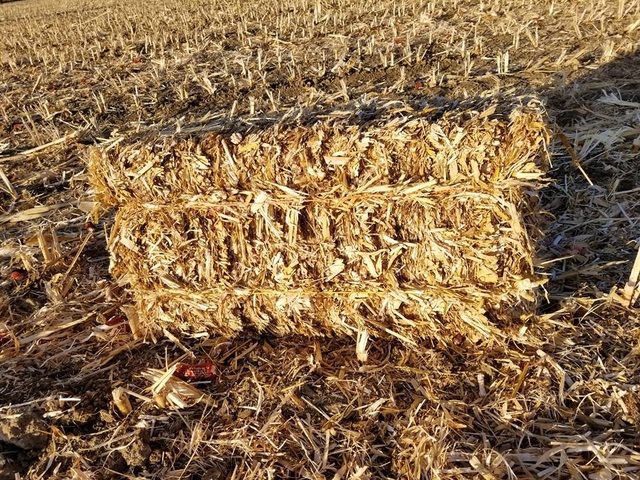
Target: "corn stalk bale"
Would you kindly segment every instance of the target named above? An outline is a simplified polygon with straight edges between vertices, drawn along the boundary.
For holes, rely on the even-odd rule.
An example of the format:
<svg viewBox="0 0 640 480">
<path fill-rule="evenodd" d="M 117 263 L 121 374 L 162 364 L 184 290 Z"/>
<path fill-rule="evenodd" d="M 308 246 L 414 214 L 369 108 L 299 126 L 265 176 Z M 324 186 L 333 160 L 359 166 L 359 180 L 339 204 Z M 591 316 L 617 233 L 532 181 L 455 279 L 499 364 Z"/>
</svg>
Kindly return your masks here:
<svg viewBox="0 0 640 480">
<path fill-rule="evenodd" d="M 103 203 L 121 206 L 110 239 L 112 274 L 128 278 L 144 324 L 188 331 L 211 331 L 232 337 L 247 327 L 282 335 L 293 333 L 308 335 L 351 334 L 365 330 L 375 335 L 392 334 L 409 343 L 427 337 L 444 338 L 460 331 L 486 337 L 501 337 L 500 327 L 531 308 L 537 282 L 533 270 L 532 254 L 537 238 L 534 191 L 543 172 L 542 161 L 547 135 L 541 113 L 536 107 L 514 109 L 509 119 L 475 115 L 456 125 L 446 118 L 435 124 L 417 117 L 365 129 L 350 125 L 322 125 L 288 128 L 277 127 L 250 134 L 235 144 L 229 135 L 211 133 L 186 139 L 158 139 L 151 145 L 121 147 L 122 161 L 108 161 L 114 150 L 101 154 L 103 176 L 96 177 L 96 189 Z"/>
</svg>

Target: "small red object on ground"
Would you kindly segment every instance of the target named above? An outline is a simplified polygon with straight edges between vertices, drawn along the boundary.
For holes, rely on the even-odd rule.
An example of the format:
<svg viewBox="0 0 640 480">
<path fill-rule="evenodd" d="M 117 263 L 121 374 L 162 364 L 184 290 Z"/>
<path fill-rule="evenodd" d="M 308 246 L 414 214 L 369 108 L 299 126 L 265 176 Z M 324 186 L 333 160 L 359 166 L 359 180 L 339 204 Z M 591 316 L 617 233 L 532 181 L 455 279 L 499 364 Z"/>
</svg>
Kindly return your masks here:
<svg viewBox="0 0 640 480">
<path fill-rule="evenodd" d="M 117 330 L 121 332 L 131 332 L 131 329 L 128 323 L 128 319 L 123 315 L 115 315 L 105 322 L 105 325 L 115 327 L 117 327 Z"/>
<path fill-rule="evenodd" d="M 28 276 L 28 272 L 26 270 L 22 269 L 17 269 L 13 271 L 12 271 L 9 276 L 11 280 L 12 280 L 17 283 L 20 283 L 26 280 Z"/>
<path fill-rule="evenodd" d="M 92 222 L 88 221 L 84 224 L 85 231 L 86 230 L 91 233 L 93 233 L 95 230 L 96 226 Z"/>
<path fill-rule="evenodd" d="M 193 380 L 197 381 L 204 380 L 213 380 L 217 375 L 217 367 L 212 363 L 204 363 L 193 365 L 185 364 L 178 364 L 175 371 L 176 376 L 184 380 Z"/>
</svg>

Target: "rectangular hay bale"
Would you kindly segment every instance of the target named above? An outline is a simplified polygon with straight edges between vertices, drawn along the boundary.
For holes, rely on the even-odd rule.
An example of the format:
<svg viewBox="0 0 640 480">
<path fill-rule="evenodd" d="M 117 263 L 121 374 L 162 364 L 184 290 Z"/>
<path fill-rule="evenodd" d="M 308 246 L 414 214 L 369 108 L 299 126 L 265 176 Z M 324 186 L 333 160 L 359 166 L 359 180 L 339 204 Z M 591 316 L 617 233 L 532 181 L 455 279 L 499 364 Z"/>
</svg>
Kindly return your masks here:
<svg viewBox="0 0 640 480">
<path fill-rule="evenodd" d="M 360 332 L 394 335 L 408 342 L 427 337 L 438 338 L 471 329 L 480 335 L 501 335 L 499 326 L 510 320 L 535 298 L 536 281 L 531 258 L 537 237 L 534 193 L 544 172 L 543 161 L 547 132 L 540 108 L 535 104 L 512 109 L 507 115 L 452 111 L 435 122 L 419 116 L 376 120 L 363 125 L 321 123 L 308 127 L 275 126 L 244 134 L 210 133 L 188 138 L 158 137 L 142 144 L 136 142 L 94 154 L 91 165 L 97 197 L 106 205 L 120 205 L 110 240 L 113 275 L 128 277 L 143 324 L 189 331 L 209 331 L 232 337 L 248 326 L 282 335 L 292 333 L 314 336 Z"/>
</svg>

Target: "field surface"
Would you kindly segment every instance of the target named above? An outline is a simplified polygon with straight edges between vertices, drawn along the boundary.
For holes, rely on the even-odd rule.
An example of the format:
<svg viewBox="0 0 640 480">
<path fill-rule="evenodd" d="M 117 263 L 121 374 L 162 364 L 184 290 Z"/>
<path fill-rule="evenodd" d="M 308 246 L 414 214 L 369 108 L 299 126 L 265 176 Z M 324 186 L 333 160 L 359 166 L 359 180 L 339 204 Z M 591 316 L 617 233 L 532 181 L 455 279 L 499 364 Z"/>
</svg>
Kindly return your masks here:
<svg viewBox="0 0 640 480">
<path fill-rule="evenodd" d="M 640 326 L 638 302 L 625 297 L 640 238 L 640 4 L 633 0 L 448 0 L 416 1 L 308 0 L 206 1 L 25 0 L 0 4 L 0 446 L 0 479 L 92 479 L 115 478 L 184 479 L 592 479 L 637 478 L 640 474 Z M 498 337 L 485 338 L 462 334 L 408 348 L 392 338 L 370 339 L 365 356 L 352 338 L 280 338 L 250 333 L 228 342 L 212 336 L 142 337 L 109 320 L 135 317 L 127 291 L 110 277 L 106 241 L 114 212 L 96 207 L 86 171 L 90 150 L 152 131 L 189 131 L 209 122 L 272 118 L 289 111 L 338 111 L 371 102 L 465 102 L 486 98 L 538 97 L 546 107 L 553 136 L 549 144 L 552 166 L 540 203 L 545 216 L 536 264 L 544 284 L 536 317 Z M 219 375 L 213 380 L 184 382 L 170 376 L 178 363 L 215 363 Z M 157 395 L 163 388 L 172 393 L 167 403 Z"/>
</svg>

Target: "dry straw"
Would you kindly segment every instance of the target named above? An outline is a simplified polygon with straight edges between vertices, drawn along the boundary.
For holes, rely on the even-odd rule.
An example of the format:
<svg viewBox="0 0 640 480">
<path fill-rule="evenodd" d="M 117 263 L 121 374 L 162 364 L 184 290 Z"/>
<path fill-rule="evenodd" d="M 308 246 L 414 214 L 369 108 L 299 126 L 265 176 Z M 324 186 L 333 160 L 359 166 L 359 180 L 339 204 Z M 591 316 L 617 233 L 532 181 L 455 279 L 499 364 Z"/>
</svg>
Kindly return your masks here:
<svg viewBox="0 0 640 480">
<path fill-rule="evenodd" d="M 547 130 L 538 102 L 497 110 L 497 106 L 416 112 L 405 106 L 367 121 L 328 119 L 302 126 L 273 125 L 266 128 L 204 133 L 194 136 L 167 135 L 117 144 L 92 154 L 90 166 L 97 198 L 105 205 L 120 206 L 111 235 L 112 274 L 129 280 L 143 324 L 192 331 L 209 331 L 232 336 L 248 326 L 280 335 L 297 333 L 311 336 L 362 332 L 393 335 L 409 343 L 426 337 L 439 338 L 463 331 L 485 337 L 502 336 L 500 326 L 529 312 L 537 284 L 531 258 L 538 237 L 535 192 L 544 173 Z"/>
</svg>

